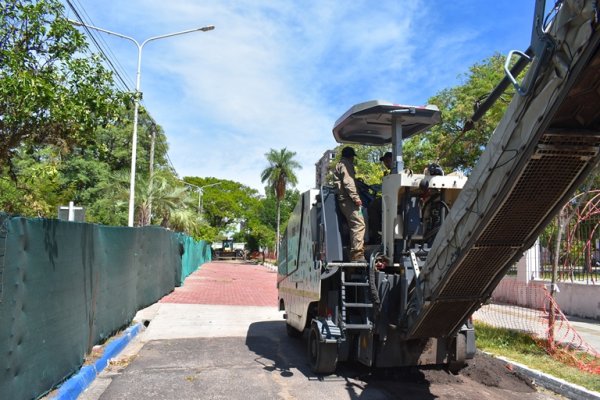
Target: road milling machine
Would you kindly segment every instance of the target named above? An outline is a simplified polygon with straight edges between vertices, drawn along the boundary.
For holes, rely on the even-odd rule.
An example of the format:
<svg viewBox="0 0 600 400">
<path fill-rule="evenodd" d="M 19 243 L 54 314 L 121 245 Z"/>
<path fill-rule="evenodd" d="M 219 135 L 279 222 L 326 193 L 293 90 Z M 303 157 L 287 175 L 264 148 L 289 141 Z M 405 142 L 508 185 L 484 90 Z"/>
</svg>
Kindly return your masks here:
<svg viewBox="0 0 600 400">
<path fill-rule="evenodd" d="M 452 370 L 461 368 L 475 353 L 475 337 L 470 317 L 489 297 L 508 269 L 521 257 L 586 177 L 597 167 L 600 157 L 600 49 L 599 0 L 574 0 L 558 2 L 549 17 L 545 16 L 545 1 L 537 0 L 535 9 L 531 46 L 524 52 L 510 52 L 505 65 L 506 77 L 475 112 L 471 120 L 476 121 L 510 84 L 514 85 L 516 93 L 468 179 L 457 173 L 445 174 L 435 164 L 422 173 L 415 173 L 404 165 L 402 156 L 403 140 L 424 133 L 443 117 L 435 106 L 407 106 L 381 101 L 370 101 L 353 106 L 336 121 L 332 133 L 339 143 L 371 145 L 391 145 L 395 165 L 391 173 L 383 178 L 381 193 L 381 216 L 368 214 L 368 218 L 381 218 L 381 232 L 368 232 L 367 262 L 349 262 L 346 221 L 338 209 L 334 189 L 325 185 L 303 193 L 289 221 L 279 249 L 278 284 L 280 309 L 285 311 L 287 332 L 291 336 L 308 335 L 308 357 L 314 373 L 333 373 L 338 362 L 357 361 L 368 366 L 385 367 L 444 364 Z M 528 66 L 528 70 L 519 82 L 515 77 Z"/>
</svg>

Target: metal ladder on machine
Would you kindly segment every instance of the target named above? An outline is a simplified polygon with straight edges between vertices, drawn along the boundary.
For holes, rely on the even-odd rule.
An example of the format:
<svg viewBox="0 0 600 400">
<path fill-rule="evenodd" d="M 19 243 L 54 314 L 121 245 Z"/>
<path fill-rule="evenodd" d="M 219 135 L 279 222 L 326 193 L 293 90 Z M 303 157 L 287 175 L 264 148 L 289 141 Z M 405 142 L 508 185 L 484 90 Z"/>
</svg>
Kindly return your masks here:
<svg viewBox="0 0 600 400">
<path fill-rule="evenodd" d="M 345 268 L 341 267 L 341 326 L 343 331 L 350 330 L 358 331 L 363 330 L 369 331 L 373 329 L 373 323 L 370 319 L 370 312 L 373 308 L 373 304 L 369 299 L 368 289 L 370 284 L 368 274 L 360 275 L 365 280 L 346 280 L 346 273 Z M 361 313 L 363 321 L 359 323 L 352 322 L 348 320 L 348 309 L 362 309 L 366 311 Z M 351 302 L 347 301 L 349 289 L 351 290 L 354 298 Z"/>
</svg>

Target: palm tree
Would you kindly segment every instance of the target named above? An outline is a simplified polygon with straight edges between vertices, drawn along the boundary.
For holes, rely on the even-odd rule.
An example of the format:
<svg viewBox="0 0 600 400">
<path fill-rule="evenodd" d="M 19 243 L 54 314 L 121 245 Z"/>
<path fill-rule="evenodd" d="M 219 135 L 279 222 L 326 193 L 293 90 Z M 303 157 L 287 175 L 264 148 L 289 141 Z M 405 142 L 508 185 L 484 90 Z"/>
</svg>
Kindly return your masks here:
<svg viewBox="0 0 600 400">
<path fill-rule="evenodd" d="M 190 196 L 188 189 L 177 182 L 170 172 L 164 171 L 160 171 L 151 177 L 142 176 L 138 178 L 139 183 L 136 186 L 136 204 L 137 226 L 145 226 L 151 224 L 151 214 L 160 221 L 161 226 L 175 230 L 190 232 L 194 230 L 195 226 L 198 222 L 195 207 L 195 202 Z"/>
<path fill-rule="evenodd" d="M 268 188 L 274 191 L 276 197 L 277 211 L 276 240 L 276 256 L 278 256 L 280 232 L 280 204 L 285 196 L 286 188 L 288 184 L 294 187 L 297 183 L 297 178 L 293 170 L 302 168 L 300 164 L 292 158 L 297 154 L 284 148 L 278 151 L 271 148 L 265 155 L 268 162 L 269 166 L 262 171 L 261 176 L 261 180 L 263 183 L 267 182 Z"/>
</svg>

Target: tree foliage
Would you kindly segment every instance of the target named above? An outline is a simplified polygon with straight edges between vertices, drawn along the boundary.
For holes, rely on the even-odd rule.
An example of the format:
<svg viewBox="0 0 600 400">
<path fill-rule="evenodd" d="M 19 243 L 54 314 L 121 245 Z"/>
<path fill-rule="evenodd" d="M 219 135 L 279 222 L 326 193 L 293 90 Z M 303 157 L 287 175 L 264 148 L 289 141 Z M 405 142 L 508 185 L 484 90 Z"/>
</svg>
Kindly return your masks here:
<svg viewBox="0 0 600 400">
<path fill-rule="evenodd" d="M 127 225 L 127 204 L 129 195 L 131 131 L 132 127 L 130 113 L 123 109 L 118 120 L 94 132 L 94 139 L 88 146 L 78 146 L 65 153 L 53 145 L 37 146 L 28 150 L 22 146 L 14 152 L 12 162 L 12 171 L 9 175 L 8 166 L 0 170 L 0 209 L 6 212 L 27 216 L 56 217 L 56 208 L 73 200 L 77 205 L 86 207 L 86 219 L 91 222 L 113 225 Z M 148 118 L 140 118 L 139 131 L 138 159 L 136 177 L 136 220 L 138 224 L 145 224 L 145 220 L 140 220 L 139 215 L 143 201 L 153 202 L 155 197 L 164 197 L 165 193 L 159 193 L 156 188 L 150 193 L 149 161 L 150 135 L 147 134 L 151 128 Z M 178 185 L 181 192 L 183 185 L 177 181 L 173 171 L 166 161 L 166 138 L 160 127 L 157 127 L 156 143 L 155 170 L 157 187 L 162 187 L 160 180 L 166 178 L 172 191 Z M 155 223 L 161 223 L 164 216 L 157 214 Z M 160 209 L 156 208 L 153 213 L 159 213 Z"/>
<path fill-rule="evenodd" d="M 275 241 L 277 250 L 279 244 L 281 215 L 280 217 L 280 203 L 284 198 L 288 185 L 294 187 L 297 183 L 297 178 L 294 171 L 302 166 L 293 157 L 297 154 L 284 148 L 278 151 L 271 148 L 265 155 L 268 165 L 261 173 L 261 181 L 267 184 L 267 191 L 271 191 L 275 194 L 277 210 L 276 237 Z"/>
<path fill-rule="evenodd" d="M 133 121 L 130 94 L 121 93 L 114 88 L 111 74 L 103 67 L 99 57 L 90 54 L 84 37 L 64 18 L 62 5 L 57 0 L 11 0 L 3 2 L 0 17 L 0 210 L 27 216 L 55 217 L 57 207 L 72 201 L 86 208 L 87 221 L 113 225 L 125 225 L 127 221 Z M 270 230 L 259 221 L 261 203 L 257 192 L 237 182 L 223 180 L 218 192 L 208 189 L 204 192 L 205 218 L 200 215 L 196 192 L 183 184 L 168 163 L 166 135 L 142 107 L 139 115 L 135 205 L 136 225 L 160 224 L 171 229 L 184 231 L 198 238 L 215 238 L 231 230 L 237 223 L 251 221 L 247 225 L 263 231 Z M 190 183 L 200 185 L 215 182 L 214 178 L 191 178 Z M 150 149 L 155 144 L 154 163 L 150 167 Z"/>
<path fill-rule="evenodd" d="M 152 176 L 143 177 L 136 180 L 136 205 L 137 225 L 144 226 L 149 225 L 153 219 L 160 222 L 161 226 L 185 231 L 193 230 L 195 221 L 198 217 L 191 213 L 181 211 L 185 210 L 189 210 L 192 200 L 186 188 L 182 185 L 171 179 L 172 175 L 168 172 L 162 171 Z"/>
<path fill-rule="evenodd" d="M 510 87 L 483 117 L 471 127 L 467 125 L 476 105 L 484 100 L 504 76 L 503 68 L 504 60 L 503 56 L 497 54 L 472 66 L 462 78 L 464 83 L 441 91 L 429 99 L 427 103 L 437 105 L 442 114 L 442 122 L 428 131 L 420 133 L 403 142 L 403 156 L 405 167 L 419 174 L 431 163 L 439 163 L 447 173 L 458 169 L 468 174 L 475 165 L 503 114 L 515 91 Z M 381 184 L 385 169 L 378 159 L 386 152 L 391 150 L 390 146 L 377 147 L 373 146 L 352 145 L 357 154 L 355 161 L 357 177 L 368 184 Z M 337 155 L 335 161 L 339 160 L 341 150 L 345 145 L 338 145 L 335 150 Z"/>
<path fill-rule="evenodd" d="M 55 0 L 11 0 L 3 2 L 0 17 L 0 210 L 27 216 L 55 217 L 57 207 L 72 201 L 86 208 L 87 221 L 115 225 L 126 225 L 133 123 L 131 103 L 132 96 L 115 89 L 111 73 L 103 67 L 99 56 L 90 53 L 84 37 L 64 17 L 62 4 Z M 154 204 L 155 221 L 169 226 L 169 219 L 183 226 L 182 218 L 169 201 L 183 193 L 183 185 L 177 186 L 174 172 L 166 160 L 167 142 L 163 131 L 142 108 L 139 115 L 136 196 L 139 200 L 136 204 L 138 223 L 145 224 L 149 219 L 150 206 Z M 154 178 L 149 176 L 149 155 L 152 139 L 155 143 Z"/>
<path fill-rule="evenodd" d="M 192 195 L 198 199 L 197 205 L 198 209 L 202 208 L 202 218 L 207 221 L 213 226 L 224 232 L 234 229 L 236 225 L 247 218 L 249 213 L 255 208 L 256 202 L 258 202 L 258 192 L 254 189 L 235 181 L 227 180 L 221 180 L 214 178 L 186 177 L 183 180 L 193 185 L 189 190 L 196 193 Z M 200 199 L 200 193 L 198 188 L 202 188 L 202 196 Z"/>
<path fill-rule="evenodd" d="M 202 188 L 202 213 L 201 222 L 194 236 L 211 242 L 219 242 L 226 238 L 232 238 L 237 241 L 246 242 L 247 249 L 252 251 L 256 250 L 273 249 L 275 245 L 275 235 L 277 223 L 277 200 L 274 192 L 267 190 L 267 196 L 260 195 L 256 190 L 235 181 L 216 179 L 218 178 L 185 177 L 184 181 L 188 183 L 188 188 L 195 204 L 200 208 L 200 200 L 198 196 L 199 188 Z M 284 197 L 280 203 L 282 220 L 287 221 L 300 196 L 298 190 L 286 190 Z"/>
<path fill-rule="evenodd" d="M 428 103 L 437 105 L 442 113 L 442 123 L 433 127 L 429 132 L 417 135 L 404 142 L 404 151 L 405 165 L 416 172 L 421 172 L 430 163 L 435 162 L 439 164 L 447 171 L 459 170 L 468 174 L 473 168 L 505 111 L 508 104 L 514 93 L 511 86 L 496 102 L 480 121 L 476 122 L 471 129 L 467 129 L 467 123 L 474 112 L 475 106 L 484 100 L 504 76 L 503 68 L 504 56 L 497 54 L 485 60 L 470 67 L 469 72 L 463 76 L 464 84 L 443 90 L 429 99 Z"/>
<path fill-rule="evenodd" d="M 3 5 L 0 18 L 0 167 L 12 167 L 12 161 L 19 150 L 33 151 L 39 146 L 52 144 L 63 154 L 75 145 L 84 146 L 95 140 L 94 131 L 111 120 L 121 98 L 120 94 L 114 89 L 111 73 L 105 69 L 97 56 L 90 56 L 83 36 L 64 18 L 62 5 L 57 0 L 7 0 Z"/>
<path fill-rule="evenodd" d="M 263 224 L 255 220 L 249 222 L 247 231 L 245 235 L 246 246 L 248 251 L 257 251 L 267 249 L 273 249 L 275 245 L 275 231 L 266 225 Z"/>
<path fill-rule="evenodd" d="M 262 207 L 260 208 L 258 217 L 261 223 L 268 227 L 275 233 L 277 226 L 277 200 L 273 192 L 266 190 L 266 197 L 261 201 Z M 298 190 L 295 189 L 291 190 L 287 190 L 284 197 L 280 203 L 280 221 L 282 221 L 280 229 L 285 230 L 289 218 L 300 198 L 300 194 Z"/>
<path fill-rule="evenodd" d="M 244 225 L 257 214 L 260 200 L 260 196 L 256 190 L 237 182 L 229 180 L 220 180 L 216 178 L 185 177 L 184 181 L 191 185 L 187 187 L 192 199 L 193 208 L 200 216 L 202 223 L 200 238 L 210 241 L 217 242 L 232 235 L 240 225 Z"/>
<path fill-rule="evenodd" d="M 294 158 L 296 153 L 283 148 L 279 150 L 270 149 L 265 155 L 268 165 L 261 173 L 261 182 L 267 183 L 268 189 L 274 192 L 279 202 L 283 199 L 288 185 L 294 187 L 298 182 L 295 173 L 296 168 L 300 170 L 301 166 Z"/>
</svg>

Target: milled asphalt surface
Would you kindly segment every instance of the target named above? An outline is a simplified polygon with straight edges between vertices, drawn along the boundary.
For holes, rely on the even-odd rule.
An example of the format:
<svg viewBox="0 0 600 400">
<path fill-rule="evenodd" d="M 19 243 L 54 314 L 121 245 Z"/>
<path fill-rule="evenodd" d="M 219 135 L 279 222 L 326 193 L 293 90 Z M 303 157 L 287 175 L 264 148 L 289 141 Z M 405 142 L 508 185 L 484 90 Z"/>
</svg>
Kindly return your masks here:
<svg viewBox="0 0 600 400">
<path fill-rule="evenodd" d="M 286 337 L 282 313 L 277 308 L 276 273 L 271 269 L 257 265 L 213 262 L 204 265 L 187 279 L 183 287 L 178 288 L 159 302 L 139 312 L 134 320 L 148 325 L 78 398 L 83 400 L 114 399 L 283 399 L 344 398 L 351 399 L 388 399 L 397 397 L 379 384 L 371 385 L 360 379 L 360 372 L 351 371 L 323 378 L 310 373 L 306 358 L 305 341 Z M 410 398 L 451 398 L 460 399 L 481 398 L 483 392 L 494 388 L 463 385 L 454 385 L 450 382 L 442 385 L 415 386 L 413 392 L 402 392 Z M 522 394 L 510 392 L 495 393 L 493 398 L 520 399 L 556 398 L 548 394 Z"/>
</svg>

